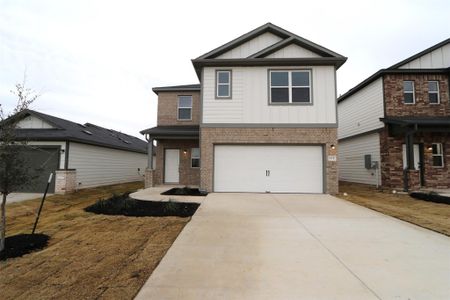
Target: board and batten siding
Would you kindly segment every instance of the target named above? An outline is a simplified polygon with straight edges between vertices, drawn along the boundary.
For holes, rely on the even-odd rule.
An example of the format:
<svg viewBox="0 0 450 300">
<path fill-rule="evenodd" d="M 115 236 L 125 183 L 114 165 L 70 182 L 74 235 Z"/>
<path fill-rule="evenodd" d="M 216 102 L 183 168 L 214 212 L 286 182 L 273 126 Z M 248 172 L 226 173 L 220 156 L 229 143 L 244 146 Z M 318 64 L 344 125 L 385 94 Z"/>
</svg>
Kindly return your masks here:
<svg viewBox="0 0 450 300">
<path fill-rule="evenodd" d="M 278 124 L 336 124 L 335 70 L 333 66 L 305 66 L 296 68 L 246 67 L 238 67 L 230 68 L 232 72 L 232 99 L 215 99 L 215 76 L 217 68 L 210 67 L 204 68 L 203 79 L 203 89 L 202 124 L 209 124 Z M 270 69 L 291 70 L 309 69 L 312 73 L 312 105 L 269 105 L 269 93 L 268 78 Z"/>
<path fill-rule="evenodd" d="M 339 122 L 338 133 L 338 138 L 340 139 L 360 134 L 380 128 L 381 128 L 385 125 L 379 120 L 384 116 L 383 97 L 383 81 L 381 77 L 362 89 L 338 104 L 338 118 Z"/>
<path fill-rule="evenodd" d="M 26 129 L 50 129 L 55 127 L 41 119 L 31 115 L 29 115 L 18 122 L 16 126 L 17 128 Z"/>
<path fill-rule="evenodd" d="M 442 68 L 446 68 L 450 67 L 450 43 L 447 44 L 424 55 L 414 60 L 399 67 L 399 69 L 427 69 Z"/>
<path fill-rule="evenodd" d="M 82 188 L 136 181 L 141 181 L 147 165 L 147 156 L 146 154 L 127 151 L 89 145 L 71 142 L 69 152 L 69 169 L 76 169 L 77 187 Z"/>
<path fill-rule="evenodd" d="M 339 172 L 339 180 L 344 181 L 367 184 L 373 185 L 377 185 L 377 171 L 378 173 L 378 184 L 381 184 L 381 175 L 379 170 L 365 168 L 365 155 L 370 154 L 372 161 L 377 161 L 380 165 L 380 145 L 379 132 L 348 139 L 339 142 L 338 152 L 339 156 L 338 164 Z"/>
<path fill-rule="evenodd" d="M 291 44 L 271 54 L 266 56 L 266 58 L 295 58 L 299 57 L 312 58 L 316 58 L 321 57 L 321 56 L 309 50 L 296 45 L 295 44 Z"/>
<path fill-rule="evenodd" d="M 248 41 L 237 47 L 236 47 L 229 51 L 222 54 L 216 58 L 220 59 L 248 58 L 247 57 L 260 51 L 263 49 L 268 47 L 282 40 L 277 35 L 267 32 L 260 35 Z"/>
</svg>

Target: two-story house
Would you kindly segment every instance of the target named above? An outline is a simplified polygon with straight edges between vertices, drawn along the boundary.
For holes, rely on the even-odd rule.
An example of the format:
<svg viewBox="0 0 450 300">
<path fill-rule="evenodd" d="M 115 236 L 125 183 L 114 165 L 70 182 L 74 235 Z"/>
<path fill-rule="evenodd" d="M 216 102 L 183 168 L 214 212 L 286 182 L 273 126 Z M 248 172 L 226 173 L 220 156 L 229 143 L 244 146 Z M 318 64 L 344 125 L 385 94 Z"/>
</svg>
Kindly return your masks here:
<svg viewBox="0 0 450 300">
<path fill-rule="evenodd" d="M 450 60 L 450 38 L 386 69 L 380 70 L 338 98 L 339 131 L 339 172 L 341 180 L 382 186 L 407 190 L 423 187 L 434 188 L 450 188 L 450 113 L 449 90 Z"/>
<path fill-rule="evenodd" d="M 200 81 L 199 85 L 160 87 L 152 89 L 158 94 L 158 126 L 142 131 L 149 141 L 149 148 L 153 147 L 153 140 L 157 140 L 156 163 L 155 169 L 147 169 L 147 186 L 169 183 L 177 183 L 185 185 L 199 185 L 202 190 L 218 192 L 275 192 L 338 193 L 337 164 L 337 121 L 336 70 L 346 61 L 345 57 L 274 25 L 268 23 L 191 61 Z"/>
</svg>

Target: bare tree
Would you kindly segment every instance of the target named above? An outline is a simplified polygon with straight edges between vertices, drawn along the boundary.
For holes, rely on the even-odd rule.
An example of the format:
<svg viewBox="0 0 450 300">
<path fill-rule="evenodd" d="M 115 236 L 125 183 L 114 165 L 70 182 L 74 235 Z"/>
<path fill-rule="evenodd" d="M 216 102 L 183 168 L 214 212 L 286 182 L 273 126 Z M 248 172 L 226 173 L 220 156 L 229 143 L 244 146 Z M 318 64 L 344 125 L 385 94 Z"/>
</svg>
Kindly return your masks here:
<svg viewBox="0 0 450 300">
<path fill-rule="evenodd" d="M 17 141 L 16 134 L 17 123 L 19 122 L 21 113 L 29 107 L 39 96 L 34 90 L 26 87 L 26 76 L 22 82 L 15 85 L 15 89 L 10 91 L 17 97 L 16 106 L 8 113 L 5 112 L 2 105 L 0 103 L 0 192 L 2 196 L 0 223 L 0 253 L 4 250 L 5 246 L 6 226 L 6 203 L 7 197 L 10 193 L 15 191 L 26 182 L 32 179 L 26 167 L 26 162 L 25 158 L 22 154 L 27 141 Z"/>
</svg>

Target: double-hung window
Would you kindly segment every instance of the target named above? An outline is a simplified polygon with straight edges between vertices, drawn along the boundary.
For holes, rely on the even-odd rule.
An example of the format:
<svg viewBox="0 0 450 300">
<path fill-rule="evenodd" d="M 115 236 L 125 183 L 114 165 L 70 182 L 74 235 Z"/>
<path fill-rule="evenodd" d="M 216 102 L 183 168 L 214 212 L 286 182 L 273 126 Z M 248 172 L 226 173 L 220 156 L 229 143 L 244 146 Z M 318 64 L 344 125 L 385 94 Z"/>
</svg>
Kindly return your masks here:
<svg viewBox="0 0 450 300">
<path fill-rule="evenodd" d="M 192 96 L 178 96 L 178 120 L 191 120 L 192 118 Z"/>
<path fill-rule="evenodd" d="M 199 168 L 200 166 L 200 149 L 198 148 L 192 148 L 191 151 L 191 167 L 194 168 Z"/>
<path fill-rule="evenodd" d="M 428 95 L 429 103 L 432 104 L 438 104 L 440 103 L 439 94 L 439 81 L 428 81 Z"/>
<path fill-rule="evenodd" d="M 404 103 L 407 104 L 414 104 L 415 102 L 414 82 L 415 81 L 403 81 L 403 85 Z"/>
<path fill-rule="evenodd" d="M 231 98 L 231 92 L 232 94 L 231 87 L 231 71 L 229 70 L 219 70 L 217 71 L 216 72 L 216 98 L 220 99 L 224 98 Z"/>
<path fill-rule="evenodd" d="M 442 167 L 444 166 L 443 151 L 443 147 L 441 143 L 433 143 L 432 146 L 432 166 L 435 167 Z"/>
<path fill-rule="evenodd" d="M 308 104 L 312 102 L 311 87 L 311 70 L 271 70 L 269 73 L 269 81 L 270 103 L 275 104 Z"/>
</svg>

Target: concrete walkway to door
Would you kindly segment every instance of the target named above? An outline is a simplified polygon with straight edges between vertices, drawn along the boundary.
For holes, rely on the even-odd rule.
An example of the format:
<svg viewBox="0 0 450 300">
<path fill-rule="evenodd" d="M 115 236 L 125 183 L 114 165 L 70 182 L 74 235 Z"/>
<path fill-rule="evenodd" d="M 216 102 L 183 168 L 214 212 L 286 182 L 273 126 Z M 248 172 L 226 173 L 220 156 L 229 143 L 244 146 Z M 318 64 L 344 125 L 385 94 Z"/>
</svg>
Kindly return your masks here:
<svg viewBox="0 0 450 300">
<path fill-rule="evenodd" d="M 446 299 L 450 299 L 450 238 L 327 195 L 229 194 L 209 194 L 191 221 L 185 228 L 139 293 L 136 299 Z"/>
</svg>

